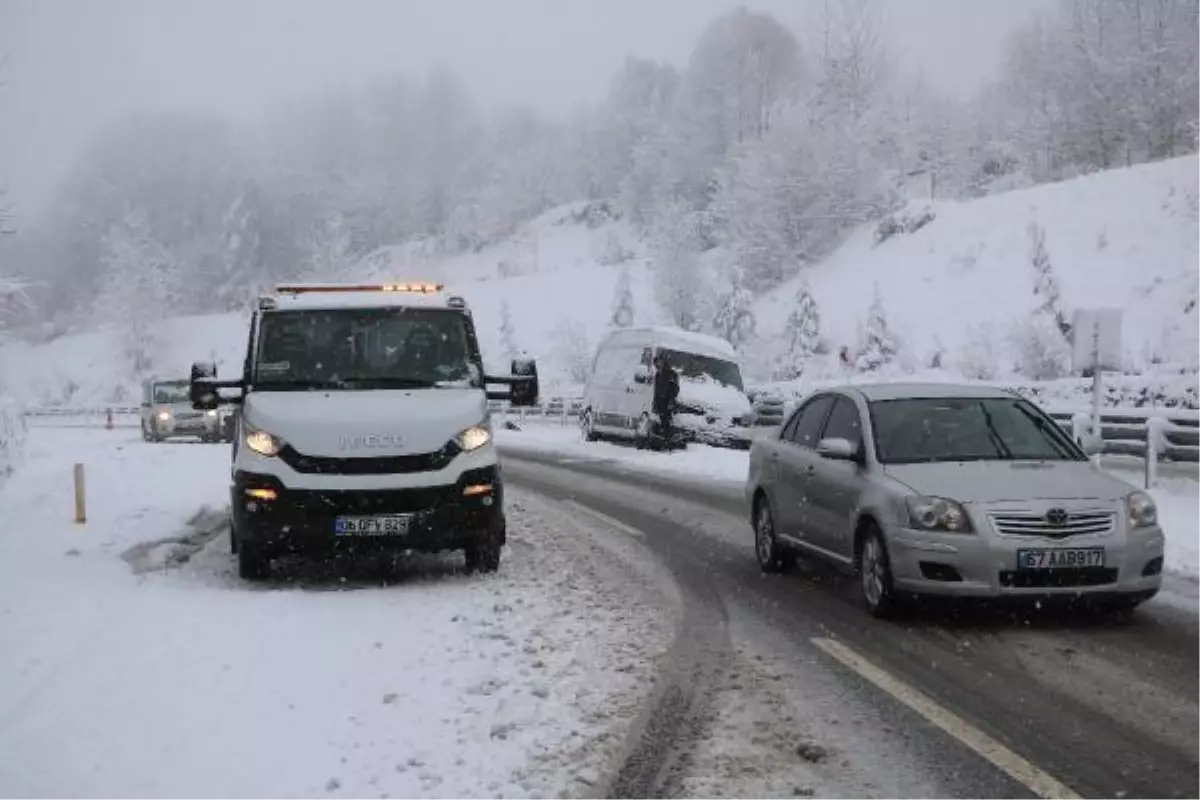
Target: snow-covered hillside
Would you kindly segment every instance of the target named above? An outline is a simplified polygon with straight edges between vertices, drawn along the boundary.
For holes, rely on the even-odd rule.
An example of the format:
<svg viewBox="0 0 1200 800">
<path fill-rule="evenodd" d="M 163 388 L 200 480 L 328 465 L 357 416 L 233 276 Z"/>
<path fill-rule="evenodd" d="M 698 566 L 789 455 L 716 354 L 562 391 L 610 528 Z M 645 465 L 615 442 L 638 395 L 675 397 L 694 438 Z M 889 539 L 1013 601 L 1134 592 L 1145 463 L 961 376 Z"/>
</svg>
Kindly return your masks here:
<svg viewBox="0 0 1200 800">
<path fill-rule="evenodd" d="M 997 378 L 1009 377 L 1015 359 L 1011 333 L 1024 325 L 1036 304 L 1029 227 L 1032 222 L 1045 230 L 1045 244 L 1066 312 L 1084 305 L 1113 305 L 1125 309 L 1124 343 L 1131 369 L 1155 369 L 1154 362 L 1194 367 L 1197 363 L 1198 157 L 1190 156 L 987 197 L 978 201 L 934 205 L 934 219 L 913 233 L 898 233 L 876 244 L 877 222 L 862 227 L 832 256 L 756 302 L 759 340 L 745 353 L 750 378 L 766 380 L 801 281 L 807 281 L 820 309 L 821 333 L 831 351 L 805 374 L 833 373 L 839 347 L 855 348 L 876 288 L 901 347 L 897 367 L 929 373 L 928 366 L 940 351 L 943 376 L 958 376 L 965 361 L 986 361 Z M 427 242 L 408 243 L 378 250 L 338 279 L 439 279 L 466 297 L 474 311 L 482 347 L 489 364 L 500 368 L 514 349 L 537 357 L 547 391 L 575 388 L 579 371 L 610 321 L 615 288 L 623 272 L 629 275 L 636 324 L 666 322 L 666 314 L 655 304 L 649 250 L 626 221 L 610 219 L 603 204 L 576 203 L 556 208 L 523 225 L 506 241 L 471 253 L 443 257 Z M 1 375 L 20 400 L 35 404 L 117 402 L 137 395 L 112 331 L 68 336 L 37 347 L 15 343 L 0 350 Z M 245 350 L 246 316 L 229 314 L 170 320 L 158 333 L 159 371 L 183 373 L 194 359 L 216 359 L 223 375 L 238 371 Z M 507 309 L 509 334 L 501 334 Z"/>
<path fill-rule="evenodd" d="M 819 367 L 830 368 L 843 345 L 855 351 L 876 290 L 882 300 L 889 326 L 902 343 L 898 364 L 909 370 L 928 367 L 939 352 L 943 369 L 958 373 L 965 366 L 989 366 L 997 379 L 1009 376 L 1016 361 L 1012 337 L 1036 307 L 1029 226 L 1035 224 L 1045 231 L 1045 245 L 1067 317 L 1079 306 L 1115 306 L 1124 309 L 1123 341 L 1128 369 L 1146 371 L 1160 361 L 1193 368 L 1197 365 L 1198 215 L 1198 157 L 1188 157 L 1099 173 L 1068 181 L 999 194 L 971 202 L 945 202 L 932 205 L 933 219 L 912 233 L 897 233 L 877 245 L 875 224 L 859 229 L 833 256 L 763 298 L 756 305 L 759 333 L 776 348 L 802 282 L 807 281 L 820 310 L 821 331 L 832 353 Z"/>
</svg>

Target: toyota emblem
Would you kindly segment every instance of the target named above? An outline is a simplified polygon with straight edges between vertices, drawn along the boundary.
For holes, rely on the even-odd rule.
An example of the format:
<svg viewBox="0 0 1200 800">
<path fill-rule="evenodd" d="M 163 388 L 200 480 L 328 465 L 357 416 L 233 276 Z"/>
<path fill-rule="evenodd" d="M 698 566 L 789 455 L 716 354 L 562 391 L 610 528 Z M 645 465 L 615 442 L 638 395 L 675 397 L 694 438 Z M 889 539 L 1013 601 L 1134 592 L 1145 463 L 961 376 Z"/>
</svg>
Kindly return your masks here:
<svg viewBox="0 0 1200 800">
<path fill-rule="evenodd" d="M 1058 508 L 1048 510 L 1045 516 L 1046 522 L 1052 527 L 1058 528 L 1065 527 L 1069 520 L 1069 516 L 1066 510 Z"/>
</svg>

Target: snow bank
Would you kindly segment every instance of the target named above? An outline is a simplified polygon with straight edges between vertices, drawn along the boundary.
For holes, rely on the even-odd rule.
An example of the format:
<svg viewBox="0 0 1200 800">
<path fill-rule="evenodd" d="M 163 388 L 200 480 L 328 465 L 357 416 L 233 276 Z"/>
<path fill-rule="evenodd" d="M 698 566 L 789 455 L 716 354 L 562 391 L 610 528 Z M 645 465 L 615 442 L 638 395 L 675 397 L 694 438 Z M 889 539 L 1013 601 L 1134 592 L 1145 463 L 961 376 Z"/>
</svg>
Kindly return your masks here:
<svg viewBox="0 0 1200 800">
<path fill-rule="evenodd" d="M 643 575 L 615 565 L 599 532 L 548 501 L 511 494 L 510 544 L 498 574 L 474 577 L 461 572 L 461 559 L 432 557 L 339 571 L 308 562 L 290 567 L 292 581 L 250 586 L 236 579 L 220 512 L 227 499 L 228 449 L 215 446 L 141 443 L 134 432 L 38 429 L 31 430 L 29 462 L 0 493 L 0 515 L 22 523 L 0 529 L 0 735 L 0 794 L 16 796 L 264 796 L 397 797 L 576 796 L 597 790 L 617 760 L 625 729 L 653 683 L 653 661 L 669 644 L 672 603 Z M 70 513 L 71 462 L 88 465 L 90 514 L 86 526 L 72 525 Z"/>
</svg>

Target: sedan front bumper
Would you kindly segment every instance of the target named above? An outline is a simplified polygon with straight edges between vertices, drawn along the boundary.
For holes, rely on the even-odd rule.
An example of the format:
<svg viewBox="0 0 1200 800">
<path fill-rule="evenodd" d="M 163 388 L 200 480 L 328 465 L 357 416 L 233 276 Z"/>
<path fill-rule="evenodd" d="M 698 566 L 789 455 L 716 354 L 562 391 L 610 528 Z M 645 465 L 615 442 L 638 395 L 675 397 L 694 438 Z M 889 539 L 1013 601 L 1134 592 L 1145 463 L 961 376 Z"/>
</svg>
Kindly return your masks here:
<svg viewBox="0 0 1200 800">
<path fill-rule="evenodd" d="M 1156 526 L 1126 531 L 1123 518 L 1117 517 L 1112 530 L 1102 534 L 1061 537 L 1037 535 L 1003 535 L 987 522 L 985 515 L 973 514 L 974 534 L 939 533 L 898 527 L 888 530 L 886 536 L 895 589 L 906 593 L 983 598 L 1110 595 L 1147 598 L 1154 595 L 1161 587 L 1165 541 L 1162 529 Z"/>
</svg>

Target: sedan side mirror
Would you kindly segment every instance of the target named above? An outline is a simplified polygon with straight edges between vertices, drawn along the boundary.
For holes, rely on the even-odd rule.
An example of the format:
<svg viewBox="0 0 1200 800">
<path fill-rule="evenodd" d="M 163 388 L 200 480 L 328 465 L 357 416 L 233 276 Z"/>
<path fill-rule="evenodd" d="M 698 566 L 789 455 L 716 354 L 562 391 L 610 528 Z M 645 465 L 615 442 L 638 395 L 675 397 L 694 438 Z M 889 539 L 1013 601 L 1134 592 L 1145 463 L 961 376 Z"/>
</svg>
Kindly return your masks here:
<svg viewBox="0 0 1200 800">
<path fill-rule="evenodd" d="M 848 439 L 835 437 L 820 440 L 816 448 L 817 452 L 821 457 L 833 460 L 856 461 L 858 450 Z"/>
</svg>

